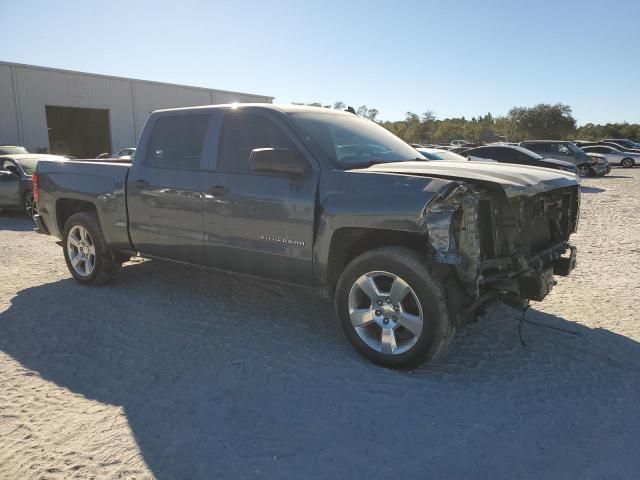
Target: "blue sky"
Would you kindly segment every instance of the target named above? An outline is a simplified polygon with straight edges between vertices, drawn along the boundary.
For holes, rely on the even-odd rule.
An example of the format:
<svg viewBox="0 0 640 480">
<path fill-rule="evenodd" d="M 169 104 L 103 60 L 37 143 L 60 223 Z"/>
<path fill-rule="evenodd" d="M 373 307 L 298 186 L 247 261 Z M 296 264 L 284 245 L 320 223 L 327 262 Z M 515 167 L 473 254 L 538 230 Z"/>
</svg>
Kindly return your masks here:
<svg viewBox="0 0 640 480">
<path fill-rule="evenodd" d="M 343 102 L 356 107 L 363 104 L 380 109 L 381 119 L 401 119 L 406 111 L 420 113 L 432 109 L 439 118 L 507 113 L 511 107 L 561 102 L 571 105 L 579 124 L 625 121 L 640 123 L 640 2 L 636 1 L 436 1 L 333 1 L 162 1 L 63 1 L 0 0 L 1 35 L 0 60 L 271 95 L 279 102 L 304 101 Z"/>
</svg>

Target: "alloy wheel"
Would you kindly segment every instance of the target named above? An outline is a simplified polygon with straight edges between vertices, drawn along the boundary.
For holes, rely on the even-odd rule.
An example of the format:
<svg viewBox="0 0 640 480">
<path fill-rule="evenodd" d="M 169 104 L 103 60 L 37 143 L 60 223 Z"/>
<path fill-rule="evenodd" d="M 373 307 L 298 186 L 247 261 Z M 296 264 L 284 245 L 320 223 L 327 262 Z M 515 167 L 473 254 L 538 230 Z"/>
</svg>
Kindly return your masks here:
<svg viewBox="0 0 640 480">
<path fill-rule="evenodd" d="M 96 254 L 95 245 L 87 229 L 79 224 L 70 229 L 67 239 L 67 252 L 70 263 L 77 274 L 84 277 L 90 276 L 95 267 Z"/>
<path fill-rule="evenodd" d="M 349 292 L 348 305 L 351 323 L 358 336 L 372 349 L 383 354 L 398 355 L 409 351 L 416 343 L 421 336 L 424 322 L 422 306 L 415 292 L 405 280 L 394 274 L 383 271 L 373 271 L 360 276 L 355 282 Z"/>
<path fill-rule="evenodd" d="M 25 211 L 28 216 L 32 219 L 33 219 L 35 214 L 37 214 L 37 210 L 36 206 L 32 192 L 28 192 L 25 196 Z"/>
</svg>

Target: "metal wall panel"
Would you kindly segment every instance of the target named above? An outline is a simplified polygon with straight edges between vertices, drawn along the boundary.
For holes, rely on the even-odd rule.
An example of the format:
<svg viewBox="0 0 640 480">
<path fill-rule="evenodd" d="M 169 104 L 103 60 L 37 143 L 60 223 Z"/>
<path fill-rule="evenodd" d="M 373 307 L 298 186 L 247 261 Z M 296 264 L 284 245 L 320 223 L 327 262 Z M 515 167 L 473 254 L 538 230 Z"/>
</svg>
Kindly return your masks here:
<svg viewBox="0 0 640 480">
<path fill-rule="evenodd" d="M 109 114 L 112 153 L 135 144 L 149 113 L 158 109 L 237 102 L 271 102 L 273 97 L 224 91 L 77 72 L 26 65 L 0 62 L 0 143 L 22 144 L 32 151 L 49 148 L 48 134 L 45 109 L 46 105 L 55 106 L 108 109 Z"/>
<path fill-rule="evenodd" d="M 18 66 L 15 66 L 16 89 L 18 93 L 19 112 L 22 128 L 24 145 L 35 151 L 39 148 L 49 147 L 45 105 L 87 108 L 109 109 L 111 141 L 113 151 L 135 143 L 130 83 L 125 80 Z"/>
<path fill-rule="evenodd" d="M 134 107 L 136 119 L 135 123 L 137 135 L 139 135 L 148 116 L 154 110 L 192 106 L 207 105 L 211 103 L 211 95 L 209 90 L 158 84 L 139 81 L 133 81 L 134 103 Z"/>
<path fill-rule="evenodd" d="M 21 141 L 19 131 L 17 112 L 17 108 L 15 102 L 15 92 L 13 86 L 13 72 L 10 66 L 0 64 L 0 145 L 20 145 Z"/>
</svg>

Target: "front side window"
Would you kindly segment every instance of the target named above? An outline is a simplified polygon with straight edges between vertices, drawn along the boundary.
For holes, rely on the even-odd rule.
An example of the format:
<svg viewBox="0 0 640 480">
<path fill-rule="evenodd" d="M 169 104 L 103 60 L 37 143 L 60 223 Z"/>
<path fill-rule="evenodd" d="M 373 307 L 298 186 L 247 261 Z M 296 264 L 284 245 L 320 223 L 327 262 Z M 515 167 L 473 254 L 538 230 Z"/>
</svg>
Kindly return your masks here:
<svg viewBox="0 0 640 480">
<path fill-rule="evenodd" d="M 297 121 L 308 135 L 327 156 L 335 164 L 342 168 L 350 168 L 381 163 L 395 162 L 422 159 L 421 155 L 412 147 L 381 126 L 367 119 L 355 115 L 339 113 L 330 112 L 306 112 L 292 113 L 291 117 Z"/>
<path fill-rule="evenodd" d="M 550 146 L 552 147 L 551 148 L 552 152 L 562 155 L 566 155 L 568 156 L 572 155 L 572 149 L 571 151 L 568 145 L 570 144 L 555 143 Z"/>
<path fill-rule="evenodd" d="M 209 114 L 191 114 L 187 115 L 164 116 L 157 119 L 153 127 L 146 155 L 145 163 L 150 167 L 185 170 L 196 170 L 201 168 L 201 159 L 206 132 L 211 118 Z"/>
<path fill-rule="evenodd" d="M 220 149 L 218 157 L 218 170 L 226 172 L 246 173 L 251 171 L 249 160 L 253 149 L 262 148 L 280 148 L 292 150 L 297 150 L 282 128 L 269 119 L 261 115 L 232 111 L 225 114 L 220 141 Z"/>
</svg>

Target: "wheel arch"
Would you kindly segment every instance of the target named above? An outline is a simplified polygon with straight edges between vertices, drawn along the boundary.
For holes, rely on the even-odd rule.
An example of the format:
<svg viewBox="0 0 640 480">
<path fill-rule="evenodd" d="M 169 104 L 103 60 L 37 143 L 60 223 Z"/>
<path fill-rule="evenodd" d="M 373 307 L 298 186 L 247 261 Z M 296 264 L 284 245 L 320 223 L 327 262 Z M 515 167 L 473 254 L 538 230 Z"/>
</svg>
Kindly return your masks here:
<svg viewBox="0 0 640 480">
<path fill-rule="evenodd" d="M 76 199 L 63 198 L 56 201 L 56 222 L 59 230 L 62 234 L 66 222 L 74 214 L 82 212 L 95 212 L 97 215 L 97 209 L 95 205 L 88 201 Z"/>
<path fill-rule="evenodd" d="M 356 257 L 368 251 L 385 246 L 401 246 L 409 248 L 425 256 L 428 250 L 427 236 L 418 233 L 393 230 L 355 227 L 344 227 L 335 231 L 331 239 L 327 265 L 327 282 L 330 292 L 334 291 L 341 273 L 348 264 Z"/>
</svg>

